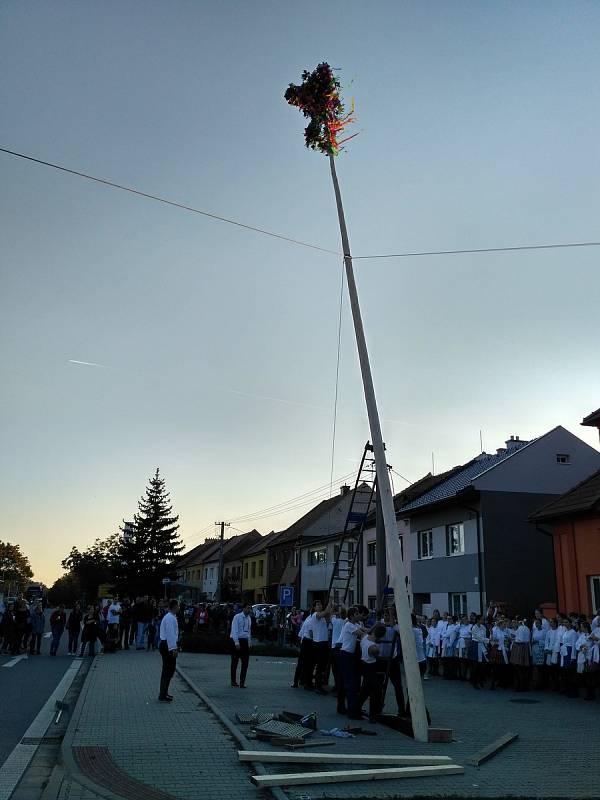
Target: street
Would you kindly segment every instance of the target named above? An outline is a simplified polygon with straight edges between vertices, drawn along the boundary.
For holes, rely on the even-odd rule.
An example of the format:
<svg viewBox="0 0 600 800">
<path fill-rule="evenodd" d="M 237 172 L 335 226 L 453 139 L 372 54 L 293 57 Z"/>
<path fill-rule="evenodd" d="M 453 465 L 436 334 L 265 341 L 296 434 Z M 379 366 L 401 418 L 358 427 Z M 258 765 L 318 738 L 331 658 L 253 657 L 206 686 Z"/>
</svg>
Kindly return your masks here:
<svg viewBox="0 0 600 800">
<path fill-rule="evenodd" d="M 42 639 L 42 655 L 30 657 L 23 654 L 16 658 L 10 655 L 0 655 L 0 718 L 3 722 L 0 726 L 0 767 L 6 759 L 19 742 L 66 672 L 73 662 L 73 658 L 67 656 L 67 636 L 63 635 L 58 655 L 52 659 L 49 655 L 50 639 L 48 634 Z M 46 634 L 49 632 L 49 612 L 46 612 Z"/>
</svg>

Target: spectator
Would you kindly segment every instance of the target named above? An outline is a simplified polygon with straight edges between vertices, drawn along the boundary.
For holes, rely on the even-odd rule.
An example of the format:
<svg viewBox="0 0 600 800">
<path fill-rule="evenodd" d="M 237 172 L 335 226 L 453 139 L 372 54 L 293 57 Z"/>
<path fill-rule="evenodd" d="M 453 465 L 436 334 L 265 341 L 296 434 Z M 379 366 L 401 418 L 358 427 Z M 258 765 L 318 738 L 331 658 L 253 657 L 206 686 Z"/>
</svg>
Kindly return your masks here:
<svg viewBox="0 0 600 800">
<path fill-rule="evenodd" d="M 50 656 L 56 656 L 60 641 L 66 625 L 66 615 L 64 605 L 61 604 L 52 614 L 50 618 L 50 622 L 52 637 L 50 652 Z"/>
<path fill-rule="evenodd" d="M 41 651 L 41 642 L 43 633 L 45 626 L 45 616 L 41 601 L 36 606 L 31 615 L 31 626 L 32 628 L 30 642 L 30 655 L 40 655 Z"/>
<path fill-rule="evenodd" d="M 68 655 L 73 656 L 77 655 L 79 637 L 81 630 L 82 615 L 80 603 L 76 602 L 74 607 L 70 614 L 66 625 L 69 637 L 68 648 Z"/>
</svg>

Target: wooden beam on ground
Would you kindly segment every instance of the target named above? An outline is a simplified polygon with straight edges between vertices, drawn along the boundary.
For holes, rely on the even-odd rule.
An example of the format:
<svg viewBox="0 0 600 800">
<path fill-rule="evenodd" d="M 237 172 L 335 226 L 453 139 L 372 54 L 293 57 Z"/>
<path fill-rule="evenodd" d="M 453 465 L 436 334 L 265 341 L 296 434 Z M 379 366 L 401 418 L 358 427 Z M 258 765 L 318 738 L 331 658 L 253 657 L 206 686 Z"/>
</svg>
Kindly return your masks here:
<svg viewBox="0 0 600 800">
<path fill-rule="evenodd" d="M 344 753 L 314 753 L 257 751 L 238 751 L 240 761 L 260 761 L 264 763 L 299 763 L 308 764 L 312 763 L 341 764 L 362 764 L 404 766 L 430 766 L 451 764 L 451 758 L 447 756 L 395 755 L 383 755 Z"/>
<path fill-rule="evenodd" d="M 375 769 L 334 771 L 309 773 L 293 773 L 274 775 L 263 775 L 251 776 L 251 780 L 256 786 L 263 787 L 318 784 L 407 778 L 428 777 L 441 775 L 464 774 L 463 766 L 453 765 L 432 766 Z"/>
<path fill-rule="evenodd" d="M 465 760 L 466 764 L 472 765 L 477 767 L 518 738 L 518 734 L 508 732 L 508 733 L 497 739 L 489 745 Z"/>
</svg>

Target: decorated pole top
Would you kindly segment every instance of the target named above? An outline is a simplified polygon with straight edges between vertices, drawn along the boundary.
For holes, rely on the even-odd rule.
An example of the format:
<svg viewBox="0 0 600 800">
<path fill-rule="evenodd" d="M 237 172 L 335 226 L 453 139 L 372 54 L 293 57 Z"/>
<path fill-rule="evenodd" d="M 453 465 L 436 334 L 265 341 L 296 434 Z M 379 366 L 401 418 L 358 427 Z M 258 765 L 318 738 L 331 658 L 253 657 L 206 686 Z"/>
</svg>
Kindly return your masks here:
<svg viewBox="0 0 600 800">
<path fill-rule="evenodd" d="M 306 70 L 302 73 L 302 81 L 300 85 L 290 84 L 284 95 L 286 101 L 291 105 L 298 107 L 310 121 L 305 130 L 305 145 L 328 156 L 336 156 L 340 152 L 342 144 L 358 134 L 338 140 L 338 136 L 343 129 L 354 120 L 354 102 L 352 101 L 350 112 L 346 113 L 340 95 L 340 84 L 328 63 L 324 62 L 318 65 L 314 71 L 310 72 Z"/>
</svg>

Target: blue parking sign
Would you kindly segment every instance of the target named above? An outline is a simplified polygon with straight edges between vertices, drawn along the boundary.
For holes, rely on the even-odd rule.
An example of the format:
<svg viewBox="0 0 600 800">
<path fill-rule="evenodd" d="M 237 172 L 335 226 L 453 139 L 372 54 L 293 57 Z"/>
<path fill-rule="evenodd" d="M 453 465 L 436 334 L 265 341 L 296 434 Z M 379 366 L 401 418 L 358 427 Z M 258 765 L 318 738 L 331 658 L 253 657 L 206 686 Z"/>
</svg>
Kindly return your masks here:
<svg viewBox="0 0 600 800">
<path fill-rule="evenodd" d="M 293 607 L 294 597 L 294 587 L 290 586 L 280 586 L 280 606 L 289 607 Z"/>
</svg>

